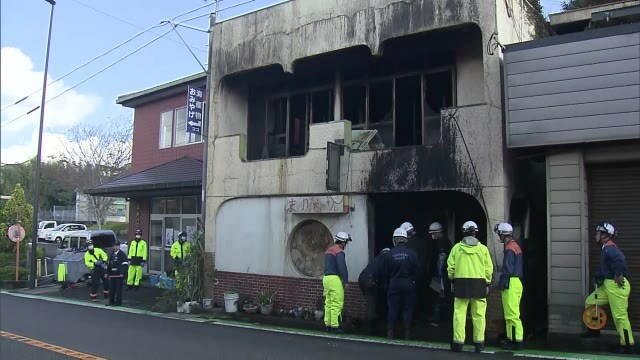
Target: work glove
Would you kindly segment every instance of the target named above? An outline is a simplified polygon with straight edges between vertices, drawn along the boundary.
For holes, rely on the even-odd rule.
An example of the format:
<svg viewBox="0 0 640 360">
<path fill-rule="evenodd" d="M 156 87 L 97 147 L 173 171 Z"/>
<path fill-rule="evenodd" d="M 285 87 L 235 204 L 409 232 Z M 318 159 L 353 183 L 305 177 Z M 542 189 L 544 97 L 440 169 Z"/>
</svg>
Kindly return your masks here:
<svg viewBox="0 0 640 360">
<path fill-rule="evenodd" d="M 489 283 L 487 284 L 486 285 L 486 293 L 487 297 L 490 291 L 490 288 L 491 284 Z"/>
<path fill-rule="evenodd" d="M 143 260 L 140 264 L 141 267 L 144 267 L 146 264 L 145 260 L 144 262 Z"/>
<path fill-rule="evenodd" d="M 107 265 L 103 263 L 101 266 L 105 271 L 107 269 Z"/>
<path fill-rule="evenodd" d="M 624 288 L 625 282 L 623 275 L 620 274 L 620 275 L 615 276 L 615 281 L 619 288 Z"/>
</svg>

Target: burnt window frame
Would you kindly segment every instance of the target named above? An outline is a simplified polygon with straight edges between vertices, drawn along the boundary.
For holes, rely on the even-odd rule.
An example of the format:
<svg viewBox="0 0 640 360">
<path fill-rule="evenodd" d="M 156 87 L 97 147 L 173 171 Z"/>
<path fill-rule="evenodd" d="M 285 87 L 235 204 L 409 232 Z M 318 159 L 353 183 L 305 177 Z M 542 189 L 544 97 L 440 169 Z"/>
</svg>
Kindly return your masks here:
<svg viewBox="0 0 640 360">
<path fill-rule="evenodd" d="M 426 78 L 428 74 L 451 72 L 451 76 L 452 102 L 450 107 L 457 107 L 457 76 L 455 63 L 451 65 L 441 66 L 422 70 L 406 72 L 400 72 L 392 75 L 375 77 L 370 77 L 366 76 L 366 78 L 347 81 L 340 84 L 341 89 L 340 110 L 341 119 L 344 119 L 345 112 L 344 91 L 345 87 L 361 86 L 365 87 L 365 120 L 363 124 L 352 125 L 352 129 L 357 130 L 370 130 L 370 85 L 391 80 L 392 84 L 392 132 L 393 144 L 389 145 L 385 144 L 385 149 L 390 148 L 401 147 L 396 145 L 396 84 L 398 79 L 416 76 L 420 76 L 421 95 L 422 133 L 421 143 L 407 146 L 430 146 L 436 143 L 426 144 L 426 133 L 425 124 L 427 120 L 425 115 L 426 97 L 427 89 Z M 440 131 L 440 139 L 437 143 L 442 142 L 442 135 Z M 435 119 L 435 115 L 429 117 Z M 363 150 L 366 151 L 377 151 L 375 150 Z M 378 122 L 372 124 L 382 124 Z"/>
<path fill-rule="evenodd" d="M 303 157 L 308 153 L 309 147 L 310 125 L 315 124 L 322 124 L 322 122 L 313 122 L 313 95 L 322 92 L 328 92 L 329 96 L 328 114 L 330 114 L 330 122 L 335 120 L 334 112 L 335 100 L 335 92 L 334 83 L 325 85 L 301 89 L 275 92 L 265 96 L 264 101 L 265 112 L 264 119 L 264 143 L 267 147 L 269 143 L 269 134 L 267 130 L 269 122 L 269 104 L 275 100 L 282 99 L 286 99 L 285 139 L 285 151 L 284 156 L 275 156 L 261 157 L 247 161 L 259 161 L 288 158 Z M 304 138 L 304 150 L 302 154 L 298 155 L 291 155 L 291 127 L 292 123 L 291 114 L 292 98 L 297 96 L 305 96 L 305 101 Z"/>
</svg>

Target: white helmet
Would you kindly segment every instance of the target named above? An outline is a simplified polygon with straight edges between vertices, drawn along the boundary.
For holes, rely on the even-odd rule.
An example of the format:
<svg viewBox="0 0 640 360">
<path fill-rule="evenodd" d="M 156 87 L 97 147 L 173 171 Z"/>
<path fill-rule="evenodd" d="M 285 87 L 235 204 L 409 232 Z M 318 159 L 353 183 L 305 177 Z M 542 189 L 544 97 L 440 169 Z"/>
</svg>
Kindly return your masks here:
<svg viewBox="0 0 640 360">
<path fill-rule="evenodd" d="M 471 221 L 468 221 L 463 224 L 462 229 L 463 233 L 469 233 L 474 232 L 474 233 L 478 231 L 478 226 L 475 222 Z"/>
<path fill-rule="evenodd" d="M 412 231 L 414 231 L 414 229 L 413 225 L 409 222 L 404 222 L 400 227 L 400 229 L 403 229 L 408 233 Z"/>
<path fill-rule="evenodd" d="M 346 243 L 352 241 L 352 240 L 349 234 L 345 232 L 339 232 L 335 235 L 334 239 L 336 243 L 340 242 L 341 243 Z"/>
<path fill-rule="evenodd" d="M 406 238 L 404 239 L 408 238 L 408 236 L 407 232 L 404 228 L 400 227 L 395 230 L 393 234 L 393 238 L 399 237 Z"/>
<path fill-rule="evenodd" d="M 599 224 L 596 227 L 596 231 L 605 233 L 611 236 L 612 237 L 617 235 L 617 233 L 614 226 L 610 223 L 606 222 Z"/>
<path fill-rule="evenodd" d="M 513 227 L 509 223 L 503 222 L 502 223 L 496 224 L 494 228 L 494 232 L 495 232 L 499 235 L 513 235 Z"/>
<path fill-rule="evenodd" d="M 435 233 L 440 232 L 443 230 L 443 226 L 438 222 L 433 222 L 429 227 L 429 233 Z"/>
</svg>

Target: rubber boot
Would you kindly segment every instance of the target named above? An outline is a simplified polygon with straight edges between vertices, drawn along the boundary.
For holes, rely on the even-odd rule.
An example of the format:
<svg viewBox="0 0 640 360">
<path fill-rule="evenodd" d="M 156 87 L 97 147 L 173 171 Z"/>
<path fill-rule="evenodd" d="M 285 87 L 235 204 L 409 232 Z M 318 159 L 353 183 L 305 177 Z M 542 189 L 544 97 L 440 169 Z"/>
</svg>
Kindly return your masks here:
<svg viewBox="0 0 640 360">
<path fill-rule="evenodd" d="M 332 329 L 330 326 L 326 326 L 325 332 L 326 330 L 327 333 L 331 333 L 331 329 Z"/>
<path fill-rule="evenodd" d="M 459 344 L 459 343 L 452 342 L 450 347 L 453 352 L 462 352 L 463 348 L 463 344 Z"/>
<path fill-rule="evenodd" d="M 481 353 L 484 349 L 484 342 L 480 342 L 482 343 L 474 343 L 475 351 L 477 353 Z"/>
<path fill-rule="evenodd" d="M 410 340 L 411 338 L 411 324 L 405 324 L 407 323 L 403 324 L 404 335 L 404 339 L 406 340 Z"/>
</svg>

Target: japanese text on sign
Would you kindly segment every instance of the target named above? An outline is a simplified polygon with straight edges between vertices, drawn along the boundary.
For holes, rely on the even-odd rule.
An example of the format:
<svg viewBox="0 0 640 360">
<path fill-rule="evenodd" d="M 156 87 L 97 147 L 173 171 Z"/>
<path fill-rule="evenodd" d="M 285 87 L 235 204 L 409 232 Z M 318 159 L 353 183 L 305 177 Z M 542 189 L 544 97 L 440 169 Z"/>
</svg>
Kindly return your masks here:
<svg viewBox="0 0 640 360">
<path fill-rule="evenodd" d="M 187 133 L 198 134 L 202 134 L 202 129 L 204 117 L 204 91 L 201 89 L 189 86 L 188 87 L 188 99 L 187 108 L 186 131 Z"/>
</svg>

